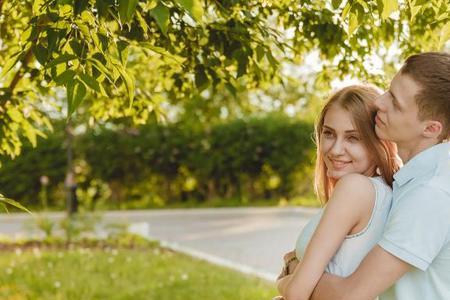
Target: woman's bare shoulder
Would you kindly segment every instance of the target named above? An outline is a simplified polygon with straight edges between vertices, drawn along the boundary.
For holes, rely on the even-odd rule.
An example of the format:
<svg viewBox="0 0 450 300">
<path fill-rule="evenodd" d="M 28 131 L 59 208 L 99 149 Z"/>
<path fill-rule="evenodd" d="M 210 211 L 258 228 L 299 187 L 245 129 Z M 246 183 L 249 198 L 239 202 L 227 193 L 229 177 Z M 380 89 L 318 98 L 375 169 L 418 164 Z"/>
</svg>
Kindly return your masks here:
<svg viewBox="0 0 450 300">
<path fill-rule="evenodd" d="M 364 175 L 358 174 L 347 174 L 340 178 L 336 184 L 336 185 L 330 200 L 331 201 L 344 205 L 360 207 L 364 209 L 369 209 L 372 205 L 374 203 L 376 194 L 374 186 L 370 178 Z"/>
</svg>

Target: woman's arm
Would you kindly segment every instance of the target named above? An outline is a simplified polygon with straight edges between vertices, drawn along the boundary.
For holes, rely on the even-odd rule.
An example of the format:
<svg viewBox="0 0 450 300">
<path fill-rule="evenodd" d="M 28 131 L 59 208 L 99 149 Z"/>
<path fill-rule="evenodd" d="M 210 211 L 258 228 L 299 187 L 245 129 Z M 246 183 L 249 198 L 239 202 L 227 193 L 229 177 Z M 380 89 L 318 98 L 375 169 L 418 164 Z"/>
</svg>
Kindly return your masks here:
<svg viewBox="0 0 450 300">
<path fill-rule="evenodd" d="M 373 208 L 375 199 L 375 190 L 369 178 L 365 176 L 357 174 L 350 174 L 341 178 L 337 183 L 332 196 L 328 202 L 319 224 L 314 233 L 306 249 L 305 254 L 300 264 L 298 264 L 293 273 L 282 287 L 281 295 L 287 300 L 298 300 L 309 299 L 315 287 L 329 262 L 342 244 L 345 238 L 351 231 L 356 226 L 370 214 Z"/>
</svg>

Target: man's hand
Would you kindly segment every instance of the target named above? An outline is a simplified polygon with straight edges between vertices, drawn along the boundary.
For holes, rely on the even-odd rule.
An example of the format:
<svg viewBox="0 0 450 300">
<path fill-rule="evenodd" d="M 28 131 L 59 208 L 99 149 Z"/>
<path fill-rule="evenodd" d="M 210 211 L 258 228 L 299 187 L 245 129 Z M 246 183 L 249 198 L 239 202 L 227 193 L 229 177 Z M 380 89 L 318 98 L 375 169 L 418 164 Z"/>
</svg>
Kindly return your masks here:
<svg viewBox="0 0 450 300">
<path fill-rule="evenodd" d="M 343 278 L 325 273 L 316 286 L 311 299 L 316 300 L 328 299 L 363 300 L 370 300 L 375 298 L 393 284 L 401 277 L 410 270 L 411 266 L 407 263 L 394 256 L 377 245 L 371 251 L 365 258 L 355 272 L 347 278 Z"/>
</svg>

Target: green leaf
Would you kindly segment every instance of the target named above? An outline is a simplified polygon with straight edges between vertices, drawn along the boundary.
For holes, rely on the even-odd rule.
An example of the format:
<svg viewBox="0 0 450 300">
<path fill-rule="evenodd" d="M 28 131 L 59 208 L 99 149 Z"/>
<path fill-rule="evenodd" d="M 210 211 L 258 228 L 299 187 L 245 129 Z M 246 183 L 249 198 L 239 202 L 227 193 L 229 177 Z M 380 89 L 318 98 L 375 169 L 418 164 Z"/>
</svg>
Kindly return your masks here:
<svg viewBox="0 0 450 300">
<path fill-rule="evenodd" d="M 145 20 L 142 16 L 139 11 L 136 11 L 136 14 L 138 22 L 141 27 L 143 31 L 145 36 L 147 37 L 149 28 L 148 25 Z"/>
<path fill-rule="evenodd" d="M 101 91 L 99 82 L 98 82 L 91 76 L 87 74 L 79 74 L 79 77 L 84 84 L 93 90 L 99 93 L 103 92 Z"/>
<path fill-rule="evenodd" d="M 259 44 L 256 48 L 256 55 L 257 61 L 261 61 L 261 60 L 264 56 L 265 52 L 264 48 L 261 46 Z"/>
<path fill-rule="evenodd" d="M 269 62 L 272 67 L 272 68 L 276 69 L 279 64 L 279 63 L 274 57 L 270 51 L 267 51 L 266 54 L 266 56 Z"/>
<path fill-rule="evenodd" d="M 351 7 L 352 6 L 350 2 L 348 2 L 345 6 L 342 12 L 342 16 L 341 14 L 342 19 L 346 19 L 347 16 L 350 11 Z"/>
<path fill-rule="evenodd" d="M 45 4 L 45 0 L 34 0 L 32 8 L 32 12 L 34 16 L 39 15 L 46 11 L 42 10 L 42 6 Z"/>
<path fill-rule="evenodd" d="M 342 2 L 342 0 L 332 0 L 332 5 L 333 9 L 338 9 L 340 5 Z"/>
<path fill-rule="evenodd" d="M 26 121 L 22 123 L 22 126 L 21 126 L 24 131 L 24 133 L 27 138 L 30 142 L 32 144 L 33 148 L 35 148 L 37 144 L 37 138 L 35 130 L 28 121 Z"/>
<path fill-rule="evenodd" d="M 41 65 L 45 65 L 48 58 L 48 52 L 46 48 L 39 44 L 32 47 L 32 50 L 36 58 Z"/>
<path fill-rule="evenodd" d="M 383 5 L 383 9 L 381 17 L 385 20 L 386 19 L 391 15 L 391 13 L 397 10 L 398 10 L 398 0 L 382 0 Z"/>
<path fill-rule="evenodd" d="M 229 82 L 225 83 L 225 88 L 235 97 L 237 96 L 237 92 L 236 88 L 230 83 Z"/>
<path fill-rule="evenodd" d="M 113 82 L 111 71 L 110 71 L 105 67 L 103 63 L 98 60 L 94 58 L 88 58 L 88 61 L 99 71 L 111 82 Z"/>
<path fill-rule="evenodd" d="M 10 205 L 27 212 L 32 215 L 34 214 L 25 207 L 18 202 L 12 199 L 6 198 L 4 196 L 0 195 L 0 202 L 2 202 Z"/>
<path fill-rule="evenodd" d="M 75 71 L 68 69 L 53 79 L 56 84 L 59 85 L 64 85 L 70 80 L 74 80 L 75 75 L 76 75 Z"/>
<path fill-rule="evenodd" d="M 2 69 L 2 73 L 0 74 L 0 78 L 3 78 L 17 63 L 21 58 L 23 53 L 22 51 L 18 51 L 10 56 L 6 61 Z"/>
<path fill-rule="evenodd" d="M 123 23 L 128 23 L 132 18 L 136 10 L 136 5 L 137 7 L 138 0 L 119 0 L 119 14 L 120 18 Z"/>
<path fill-rule="evenodd" d="M 176 0 L 177 3 L 185 9 L 193 18 L 195 21 L 200 22 L 202 18 L 204 11 L 200 0 Z"/>
<path fill-rule="evenodd" d="M 87 7 L 89 3 L 89 0 L 75 0 L 77 1 L 73 1 L 74 7 L 74 15 L 77 16 L 84 11 Z"/>
<path fill-rule="evenodd" d="M 233 53 L 233 56 L 236 60 L 238 64 L 237 77 L 240 77 L 246 73 L 249 60 L 246 52 L 245 52 L 241 49 L 237 50 Z"/>
<path fill-rule="evenodd" d="M 358 26 L 358 17 L 356 13 L 357 12 L 351 12 L 349 17 L 348 26 L 348 36 L 352 36 L 352 35 L 357 28 Z"/>
<path fill-rule="evenodd" d="M 58 36 L 58 32 L 52 29 L 48 29 L 50 30 L 47 30 L 47 34 L 48 48 L 49 53 L 52 53 L 55 48 L 57 42 Z"/>
<path fill-rule="evenodd" d="M 181 65 L 183 64 L 186 59 L 186 58 L 176 55 L 173 54 L 169 52 L 164 48 L 155 46 L 148 42 L 143 42 L 139 44 L 139 45 L 152 51 L 170 59 Z"/>
<path fill-rule="evenodd" d="M 67 90 L 68 118 L 73 114 L 82 102 L 83 101 L 86 94 L 86 89 L 85 85 L 81 82 L 80 82 L 76 80 L 74 81 L 69 81 L 66 86 Z"/>
<path fill-rule="evenodd" d="M 63 54 L 61 55 L 55 59 L 51 60 L 47 63 L 45 67 L 46 69 L 51 68 L 59 64 L 67 62 L 78 58 L 77 56 L 70 54 Z"/>
<path fill-rule="evenodd" d="M 169 10 L 166 6 L 161 3 L 158 3 L 158 4 L 155 8 L 150 11 L 150 15 L 155 19 L 161 31 L 164 35 L 167 35 L 167 33 L 169 22 Z"/>
<path fill-rule="evenodd" d="M 11 106 L 9 107 L 8 108 L 7 113 L 8 115 L 11 119 L 13 121 L 16 123 L 22 123 L 23 119 L 24 120 L 23 116 L 19 111 L 17 108 Z"/>
<path fill-rule="evenodd" d="M 411 16 L 410 21 L 412 22 L 415 18 L 415 17 L 420 11 L 422 7 L 420 6 L 411 6 L 410 10 Z"/>
<path fill-rule="evenodd" d="M 117 70 L 120 74 L 120 75 L 124 82 L 126 87 L 129 98 L 129 106 L 131 107 L 133 103 L 134 99 L 134 89 L 135 91 L 134 82 L 134 78 L 129 74 L 126 71 L 122 66 L 118 65 L 114 65 Z"/>
<path fill-rule="evenodd" d="M 119 55 L 119 57 L 121 61 L 123 66 L 126 66 L 128 58 L 128 47 L 129 43 L 121 40 L 116 43 Z"/>
<path fill-rule="evenodd" d="M 199 91 L 200 92 L 207 88 L 209 84 L 209 79 L 206 74 L 205 69 L 203 65 L 197 65 L 195 69 L 195 84 L 197 88 Z"/>
</svg>

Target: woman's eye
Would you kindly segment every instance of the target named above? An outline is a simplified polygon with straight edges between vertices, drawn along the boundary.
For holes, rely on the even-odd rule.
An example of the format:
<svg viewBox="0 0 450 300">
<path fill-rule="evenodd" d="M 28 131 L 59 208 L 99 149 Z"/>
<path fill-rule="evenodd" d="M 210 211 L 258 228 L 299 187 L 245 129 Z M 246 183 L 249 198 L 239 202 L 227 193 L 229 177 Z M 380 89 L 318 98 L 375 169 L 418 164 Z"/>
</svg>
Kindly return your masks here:
<svg viewBox="0 0 450 300">
<path fill-rule="evenodd" d="M 327 138 L 329 138 L 333 137 L 333 133 L 330 131 L 323 131 L 323 136 Z"/>
<path fill-rule="evenodd" d="M 360 140 L 359 137 L 355 136 L 349 136 L 348 139 L 349 141 L 354 142 L 358 142 Z"/>
</svg>

